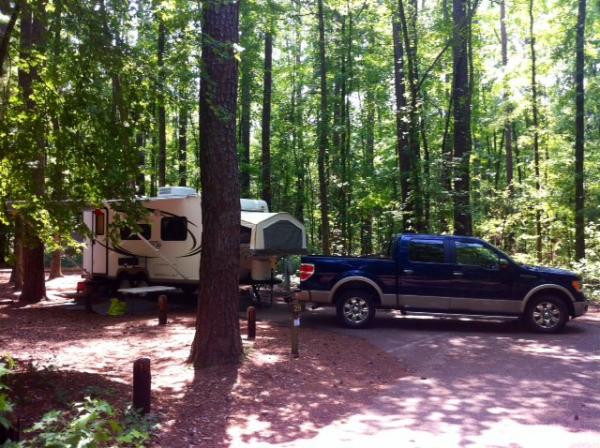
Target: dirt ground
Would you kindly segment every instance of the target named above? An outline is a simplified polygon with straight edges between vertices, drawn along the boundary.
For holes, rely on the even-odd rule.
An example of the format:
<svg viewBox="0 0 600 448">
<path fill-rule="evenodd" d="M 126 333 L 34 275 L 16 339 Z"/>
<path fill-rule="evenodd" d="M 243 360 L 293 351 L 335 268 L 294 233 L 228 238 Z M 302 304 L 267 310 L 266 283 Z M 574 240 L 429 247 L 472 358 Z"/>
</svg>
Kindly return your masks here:
<svg viewBox="0 0 600 448">
<path fill-rule="evenodd" d="M 0 354 L 11 354 L 20 365 L 11 382 L 17 415 L 23 428 L 28 427 L 49 409 L 65 409 L 69 403 L 90 395 L 101 397 L 122 408 L 130 403 L 133 360 L 148 356 L 152 362 L 153 412 L 159 425 L 152 444 L 158 447 L 228 447 L 234 438 L 236 444 L 285 444 L 314 437 L 323 427 L 358 412 L 371 397 L 385 390 L 405 373 L 398 361 L 368 342 L 338 333 L 313 328 L 301 330 L 301 356 L 296 361 L 289 356 L 289 330 L 286 325 L 262 321 L 260 309 L 256 342 L 244 341 L 245 359 L 239 366 L 196 371 L 185 362 L 194 333 L 194 307 L 170 313 L 168 326 L 159 326 L 152 306 L 143 307 L 133 315 L 110 317 L 100 314 L 88 314 L 70 298 L 80 277 L 74 274 L 47 282 L 48 300 L 34 305 L 20 306 L 17 295 L 8 284 L 8 272 L 0 273 Z M 242 332 L 246 323 L 241 319 Z"/>
</svg>

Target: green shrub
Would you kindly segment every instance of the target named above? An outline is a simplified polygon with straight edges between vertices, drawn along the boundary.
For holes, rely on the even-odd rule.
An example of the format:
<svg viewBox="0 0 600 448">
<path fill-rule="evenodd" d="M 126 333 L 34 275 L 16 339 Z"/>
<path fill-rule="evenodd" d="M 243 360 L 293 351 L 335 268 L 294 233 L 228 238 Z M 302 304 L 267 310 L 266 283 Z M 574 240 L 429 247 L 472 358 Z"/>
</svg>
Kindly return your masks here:
<svg viewBox="0 0 600 448">
<path fill-rule="evenodd" d="M 11 425 L 9 417 L 13 410 L 13 404 L 10 400 L 7 392 L 9 389 L 7 385 L 3 382 L 3 378 L 10 374 L 14 367 L 14 360 L 9 357 L 5 356 L 0 358 L 0 425 L 8 429 Z"/>
<path fill-rule="evenodd" d="M 152 424 L 148 419 L 131 410 L 121 416 L 107 401 L 86 397 L 83 402 L 73 403 L 72 412 L 52 411 L 45 414 L 42 419 L 25 432 L 35 434 L 33 438 L 18 445 L 23 448 L 43 446 L 47 448 L 68 448 L 125 447 L 143 447 L 149 441 Z"/>
</svg>

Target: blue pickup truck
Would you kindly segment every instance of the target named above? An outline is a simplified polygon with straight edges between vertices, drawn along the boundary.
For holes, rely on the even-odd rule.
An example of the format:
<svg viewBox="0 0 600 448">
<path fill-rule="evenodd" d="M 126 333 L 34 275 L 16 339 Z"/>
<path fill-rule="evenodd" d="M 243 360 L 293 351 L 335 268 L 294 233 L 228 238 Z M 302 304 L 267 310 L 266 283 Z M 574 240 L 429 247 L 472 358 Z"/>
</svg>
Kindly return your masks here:
<svg viewBox="0 0 600 448">
<path fill-rule="evenodd" d="M 372 322 L 376 309 L 396 309 L 406 313 L 419 313 L 521 317 L 531 329 L 538 332 L 551 333 L 559 331 L 569 319 L 583 315 L 587 310 L 588 304 L 582 292 L 581 279 L 576 273 L 558 269 L 527 266 L 516 262 L 497 248 L 479 239 L 470 237 L 410 234 L 393 236 L 387 255 L 377 257 L 303 256 L 300 269 L 300 290 L 297 294 L 300 301 L 323 305 L 336 306 L 339 323 L 351 328 L 364 328 Z"/>
</svg>

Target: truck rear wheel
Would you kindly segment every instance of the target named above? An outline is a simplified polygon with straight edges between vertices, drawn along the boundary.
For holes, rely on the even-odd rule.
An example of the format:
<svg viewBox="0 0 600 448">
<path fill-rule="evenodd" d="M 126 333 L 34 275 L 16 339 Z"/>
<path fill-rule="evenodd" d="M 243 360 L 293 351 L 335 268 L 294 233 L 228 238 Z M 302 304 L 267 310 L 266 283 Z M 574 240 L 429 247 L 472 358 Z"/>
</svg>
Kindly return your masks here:
<svg viewBox="0 0 600 448">
<path fill-rule="evenodd" d="M 375 299 L 370 291 L 363 289 L 348 289 L 341 293 L 337 300 L 337 316 L 339 323 L 346 327 L 358 329 L 367 327 L 372 321 L 375 315 Z"/>
</svg>

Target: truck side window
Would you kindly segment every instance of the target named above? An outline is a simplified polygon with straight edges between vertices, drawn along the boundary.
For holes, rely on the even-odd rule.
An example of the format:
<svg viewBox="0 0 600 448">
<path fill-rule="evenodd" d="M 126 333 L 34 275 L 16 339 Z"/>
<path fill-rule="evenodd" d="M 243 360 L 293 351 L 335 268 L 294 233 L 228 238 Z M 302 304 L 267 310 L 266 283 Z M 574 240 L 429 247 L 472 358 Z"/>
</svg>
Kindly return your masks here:
<svg viewBox="0 0 600 448">
<path fill-rule="evenodd" d="M 412 262 L 439 263 L 445 263 L 445 257 L 444 242 L 441 240 L 411 240 L 409 243 L 409 260 Z"/>
<path fill-rule="evenodd" d="M 132 229 L 127 227 L 121 229 L 120 234 L 121 240 L 141 240 L 136 232 L 135 234 Z M 140 228 L 140 233 L 144 239 L 149 240 L 151 237 L 151 226 L 148 224 L 141 223 L 143 224 L 138 224 Z"/>
<path fill-rule="evenodd" d="M 163 217 L 161 221 L 161 240 L 166 241 L 185 241 L 187 238 L 187 218 L 183 217 Z"/>
<path fill-rule="evenodd" d="M 101 236 L 105 234 L 105 216 L 104 212 L 100 211 L 96 211 L 94 214 L 95 218 L 95 234 Z"/>
<path fill-rule="evenodd" d="M 495 270 L 499 270 L 499 259 L 498 255 L 488 248 L 479 243 L 463 242 L 457 241 L 455 242 L 457 263 L 460 265 L 475 266 L 486 269 Z"/>
</svg>

